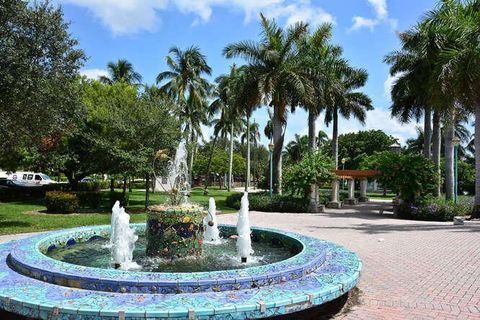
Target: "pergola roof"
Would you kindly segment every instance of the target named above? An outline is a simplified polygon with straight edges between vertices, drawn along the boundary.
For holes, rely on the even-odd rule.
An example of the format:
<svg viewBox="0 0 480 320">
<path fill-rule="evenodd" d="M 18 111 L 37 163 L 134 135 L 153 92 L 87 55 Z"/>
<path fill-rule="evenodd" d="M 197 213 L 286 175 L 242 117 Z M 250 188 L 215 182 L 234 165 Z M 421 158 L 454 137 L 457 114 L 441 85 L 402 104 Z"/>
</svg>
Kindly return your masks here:
<svg viewBox="0 0 480 320">
<path fill-rule="evenodd" d="M 377 170 L 335 170 L 336 177 L 342 179 L 354 179 L 367 178 L 372 177 L 378 175 L 379 171 Z"/>
</svg>

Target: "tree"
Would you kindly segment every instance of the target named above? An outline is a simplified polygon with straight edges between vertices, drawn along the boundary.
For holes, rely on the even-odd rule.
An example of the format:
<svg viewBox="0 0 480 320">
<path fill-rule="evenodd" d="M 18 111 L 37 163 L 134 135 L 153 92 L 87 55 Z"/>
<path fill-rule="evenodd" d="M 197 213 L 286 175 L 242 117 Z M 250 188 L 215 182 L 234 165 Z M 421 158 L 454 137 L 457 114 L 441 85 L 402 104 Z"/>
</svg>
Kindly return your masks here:
<svg viewBox="0 0 480 320">
<path fill-rule="evenodd" d="M 116 62 L 109 62 L 107 65 L 107 69 L 110 76 L 101 76 L 99 80 L 104 83 L 109 84 L 116 82 L 123 81 L 129 84 L 140 84 L 142 80 L 142 76 L 134 70 L 133 65 L 128 61 L 124 59 L 120 59 Z"/>
<path fill-rule="evenodd" d="M 144 175 L 152 173 L 152 164 L 154 155 L 158 149 L 165 149 L 174 150 L 178 139 L 178 124 L 171 114 L 173 107 L 169 102 L 155 99 L 146 95 L 139 96 L 135 87 L 122 82 L 105 85 L 97 81 L 82 80 L 83 102 L 86 112 L 70 135 L 62 137 L 56 146 L 52 150 L 51 157 L 58 157 L 63 160 L 59 170 L 66 175 L 74 190 L 79 180 L 94 173 L 101 173 L 129 175 Z"/>
<path fill-rule="evenodd" d="M 211 74 L 211 69 L 206 60 L 206 57 L 201 53 L 199 48 L 193 46 L 183 50 L 177 47 L 173 47 L 169 50 L 169 54 L 166 58 L 167 65 L 170 70 L 159 73 L 156 79 L 157 85 L 166 81 L 160 88 L 174 99 L 180 107 L 177 114 L 180 120 L 184 134 L 189 146 L 189 170 L 191 174 L 198 137 L 202 137 L 201 124 L 207 124 L 208 104 L 207 100 L 210 94 L 211 86 L 204 76 Z"/>
<path fill-rule="evenodd" d="M 340 89 L 335 89 L 329 88 L 328 92 L 333 93 L 333 99 L 327 102 L 328 104 L 325 111 L 325 121 L 326 125 L 332 124 L 332 154 L 336 170 L 338 167 L 338 118 L 339 114 L 348 119 L 352 116 L 359 120 L 363 124 L 365 123 L 367 110 L 368 111 L 373 109 L 370 98 L 365 94 L 356 90 L 365 85 L 368 75 L 366 71 L 362 69 L 358 69 L 348 68 L 349 69 L 338 70 L 337 76 Z"/>
<path fill-rule="evenodd" d="M 273 167 L 274 189 L 275 193 L 281 193 L 282 189 L 281 179 L 282 175 L 282 154 L 286 122 L 287 108 L 296 106 L 302 98 L 310 96 L 313 91 L 311 84 L 298 60 L 296 45 L 299 39 L 307 34 L 307 25 L 303 23 L 298 23 L 285 30 L 278 26 L 274 20 L 268 20 L 261 14 L 262 34 L 260 42 L 244 41 L 232 44 L 224 48 L 224 53 L 227 58 L 242 57 L 247 59 L 250 78 L 256 85 L 266 104 L 273 108 L 272 120 L 274 149 L 273 154 Z"/>
<path fill-rule="evenodd" d="M 334 164 L 331 158 L 321 152 L 317 151 L 315 152 L 308 152 L 300 162 L 287 166 L 285 174 L 285 183 L 287 192 L 288 192 L 294 195 L 302 195 L 306 201 L 310 197 L 310 189 L 312 184 L 319 186 L 325 183 L 330 183 L 335 179 L 334 168 Z"/>
<path fill-rule="evenodd" d="M 237 70 L 235 65 L 233 65 L 230 74 L 220 76 L 214 81 L 218 84 L 214 92 L 214 93 L 217 98 L 211 103 L 209 112 L 211 118 L 219 113 L 219 117 L 215 119 L 210 123 L 214 126 L 213 142 L 211 148 L 209 163 L 207 167 L 205 183 L 205 193 L 207 193 L 208 183 L 209 185 L 210 168 L 213 158 L 213 153 L 215 149 L 215 144 L 220 133 L 224 138 L 230 133 L 230 148 L 228 182 L 228 190 L 231 190 L 232 179 L 233 153 L 233 144 L 234 134 L 236 134 L 243 125 L 243 119 L 238 116 L 238 111 L 233 92 L 237 75 Z"/>
<path fill-rule="evenodd" d="M 442 1 L 442 7 L 437 10 L 430 13 L 427 18 L 435 24 L 439 26 L 443 26 L 442 33 L 449 41 L 443 45 L 439 55 L 437 67 L 445 79 L 445 89 L 448 90 L 448 94 L 453 95 L 465 108 L 474 112 L 475 116 L 475 169 L 476 173 L 475 192 L 475 206 L 473 217 L 480 218 L 480 120 L 480 90 L 478 90 L 478 84 L 480 81 L 480 53 L 478 49 L 479 41 L 478 35 L 480 31 L 480 9 L 480 2 L 475 0 L 465 1 Z"/>
<path fill-rule="evenodd" d="M 388 135 L 381 130 L 370 130 L 366 131 L 362 131 L 351 133 L 343 134 L 338 137 L 339 151 L 338 150 L 339 159 L 345 159 L 345 169 L 358 169 L 363 158 L 367 156 L 372 155 L 377 152 L 389 151 L 392 144 L 398 143 L 398 140 L 392 136 Z M 325 150 L 331 151 L 333 147 L 331 142 Z"/>
<path fill-rule="evenodd" d="M 289 142 L 286 147 L 284 153 L 286 159 L 285 163 L 290 163 L 292 164 L 300 162 L 305 155 L 305 154 L 311 151 L 309 144 L 310 141 L 309 136 L 304 135 L 302 136 L 295 133 L 295 139 Z"/>
<path fill-rule="evenodd" d="M 78 41 L 71 37 L 61 9 L 53 6 L 48 2 L 29 2 L 19 0 L 3 1 L 0 7 L 0 117 L 2 122 L 0 129 L 0 149 L 3 154 L 0 157 L 1 167 L 14 169 L 26 154 L 39 151 L 37 147 L 69 131 L 81 112 L 77 79 L 79 71 L 85 60 L 85 53 L 78 48 Z"/>
</svg>

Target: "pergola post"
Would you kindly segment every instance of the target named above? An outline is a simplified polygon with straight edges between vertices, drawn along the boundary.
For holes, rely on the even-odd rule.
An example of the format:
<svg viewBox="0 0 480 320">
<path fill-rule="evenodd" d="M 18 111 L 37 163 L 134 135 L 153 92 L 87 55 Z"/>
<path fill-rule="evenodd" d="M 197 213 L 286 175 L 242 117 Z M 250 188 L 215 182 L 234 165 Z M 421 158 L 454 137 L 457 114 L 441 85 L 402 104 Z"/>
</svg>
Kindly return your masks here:
<svg viewBox="0 0 480 320">
<path fill-rule="evenodd" d="M 360 182 L 360 196 L 358 200 L 360 202 L 368 202 L 369 200 L 368 196 L 367 195 L 367 190 L 368 180 L 367 178 L 363 178 Z"/>
<path fill-rule="evenodd" d="M 352 178 L 348 180 L 348 198 L 345 202 L 351 205 L 354 205 L 358 203 L 357 199 L 355 197 L 355 180 L 352 176 Z"/>
<path fill-rule="evenodd" d="M 331 196 L 331 200 L 327 205 L 328 208 L 338 209 L 342 207 L 342 203 L 339 200 L 339 195 L 338 197 L 339 191 L 339 182 L 336 178 L 332 184 Z"/>
</svg>

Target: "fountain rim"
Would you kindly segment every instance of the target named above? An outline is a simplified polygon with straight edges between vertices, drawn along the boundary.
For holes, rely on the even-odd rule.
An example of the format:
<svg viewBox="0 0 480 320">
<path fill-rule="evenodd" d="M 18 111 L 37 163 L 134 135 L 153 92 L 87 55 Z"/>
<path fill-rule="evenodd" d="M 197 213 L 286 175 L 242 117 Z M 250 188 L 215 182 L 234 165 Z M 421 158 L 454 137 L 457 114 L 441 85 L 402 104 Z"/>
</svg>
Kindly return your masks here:
<svg viewBox="0 0 480 320">
<path fill-rule="evenodd" d="M 73 240 L 82 238 L 86 241 L 98 235 L 106 239 L 109 235 L 109 225 L 96 226 L 67 229 L 39 235 L 19 240 L 11 251 L 9 257 L 9 263 L 14 269 L 23 274 L 45 282 L 57 284 L 65 284 L 72 287 L 92 290 L 120 292 L 171 293 L 189 291 L 207 291 L 217 288 L 218 291 L 233 290 L 239 288 L 251 287 L 253 282 L 257 287 L 284 282 L 301 277 L 315 270 L 325 262 L 325 254 L 322 249 L 327 242 L 314 238 L 291 232 L 268 228 L 252 228 L 252 232 L 259 232 L 274 233 L 291 239 L 297 242 L 302 246 L 302 250 L 297 254 L 287 259 L 269 264 L 241 269 L 224 270 L 204 272 L 178 273 L 173 272 L 165 273 L 160 273 L 140 271 L 129 271 L 89 267 L 69 263 L 49 257 L 44 253 L 54 243 L 64 245 Z M 131 225 L 137 231 L 145 229 L 145 223 Z M 234 228 L 234 226 L 223 224 L 219 227 Z M 98 286 L 99 281 L 105 285 Z"/>
</svg>

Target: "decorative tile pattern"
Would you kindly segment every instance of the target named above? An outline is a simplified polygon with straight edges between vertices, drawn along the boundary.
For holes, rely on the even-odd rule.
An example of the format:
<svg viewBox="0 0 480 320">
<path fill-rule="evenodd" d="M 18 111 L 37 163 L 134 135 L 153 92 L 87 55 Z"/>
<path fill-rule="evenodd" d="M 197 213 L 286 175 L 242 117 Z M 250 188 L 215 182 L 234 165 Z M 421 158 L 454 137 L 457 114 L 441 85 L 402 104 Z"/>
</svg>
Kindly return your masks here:
<svg viewBox="0 0 480 320">
<path fill-rule="evenodd" d="M 0 245 L 0 309 L 40 319 L 118 319 L 120 314 L 127 319 L 188 319 L 189 311 L 197 319 L 235 319 L 258 318 L 294 312 L 330 301 L 342 295 L 357 284 L 361 268 L 361 262 L 355 254 L 335 244 L 298 234 L 270 229 L 253 229 L 255 236 L 270 237 L 299 246 L 301 251 L 292 258 L 268 265 L 238 270 L 196 273 L 160 273 L 130 272 L 82 267 L 54 260 L 42 254 L 52 246 L 64 246 L 73 241 L 84 241 L 94 237 L 108 237 L 108 226 L 102 226 L 67 230 L 50 233 Z M 222 233 L 233 232 L 233 226 L 222 226 Z M 138 224 L 134 226 L 140 233 L 146 226 Z M 127 283 L 129 291 L 122 290 Z"/>
</svg>

